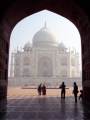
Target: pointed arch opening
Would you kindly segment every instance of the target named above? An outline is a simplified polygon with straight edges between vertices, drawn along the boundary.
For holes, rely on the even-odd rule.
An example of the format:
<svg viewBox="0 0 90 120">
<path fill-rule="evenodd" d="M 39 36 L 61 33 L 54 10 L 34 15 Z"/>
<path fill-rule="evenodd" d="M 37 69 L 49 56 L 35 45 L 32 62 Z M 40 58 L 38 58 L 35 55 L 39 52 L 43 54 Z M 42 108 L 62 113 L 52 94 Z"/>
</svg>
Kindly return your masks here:
<svg viewBox="0 0 90 120">
<path fill-rule="evenodd" d="M 9 85 L 12 86 L 16 87 L 17 86 L 22 87 L 26 87 L 30 86 L 36 88 L 41 82 L 46 84 L 48 88 L 58 88 L 59 84 L 63 81 L 65 82 L 67 86 L 72 87 L 74 81 L 75 82 L 76 80 L 81 90 L 82 84 L 82 80 L 81 53 L 81 40 L 79 32 L 75 25 L 70 21 L 66 18 L 55 13 L 47 10 L 43 10 L 39 12 L 38 12 L 27 17 L 18 22 L 14 28 L 13 28 L 10 39 L 10 57 L 12 54 L 12 58 L 9 60 L 11 61 L 9 67 L 10 67 L 9 74 Z M 45 58 L 42 63 L 39 58 L 44 58 L 42 57 L 50 58 L 49 62 L 45 61 Z M 47 64 L 45 63 L 48 63 L 48 67 L 46 66 Z M 43 75 L 40 74 L 42 73 Z"/>
</svg>

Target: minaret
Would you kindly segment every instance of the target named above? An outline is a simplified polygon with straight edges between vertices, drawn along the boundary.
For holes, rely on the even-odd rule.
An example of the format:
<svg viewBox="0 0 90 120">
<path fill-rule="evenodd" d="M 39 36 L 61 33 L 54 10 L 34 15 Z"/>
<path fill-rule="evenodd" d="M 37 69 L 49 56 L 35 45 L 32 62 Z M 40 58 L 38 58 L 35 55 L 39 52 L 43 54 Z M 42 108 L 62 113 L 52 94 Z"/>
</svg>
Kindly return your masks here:
<svg viewBox="0 0 90 120">
<path fill-rule="evenodd" d="M 44 27 L 45 28 L 47 28 L 47 24 L 45 20 Z"/>
<path fill-rule="evenodd" d="M 44 25 L 46 29 L 47 25 L 46 21 L 45 20 L 45 24 Z"/>
<path fill-rule="evenodd" d="M 14 53 L 12 51 L 11 55 L 10 68 L 10 77 L 14 77 Z"/>
</svg>

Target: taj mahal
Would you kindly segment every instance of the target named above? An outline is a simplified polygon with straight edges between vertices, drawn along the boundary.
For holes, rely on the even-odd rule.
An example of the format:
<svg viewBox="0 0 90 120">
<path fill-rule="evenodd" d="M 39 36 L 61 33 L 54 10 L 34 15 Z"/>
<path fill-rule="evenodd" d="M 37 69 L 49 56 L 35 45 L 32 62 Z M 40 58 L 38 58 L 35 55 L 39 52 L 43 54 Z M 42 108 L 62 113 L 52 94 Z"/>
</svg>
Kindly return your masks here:
<svg viewBox="0 0 90 120">
<path fill-rule="evenodd" d="M 36 32 L 34 36 L 33 35 L 32 44 L 29 42 L 27 42 L 23 47 L 23 51 L 17 50 L 16 52 L 12 52 L 10 70 L 10 74 L 9 83 L 10 85 L 19 86 L 30 85 L 34 86 L 40 84 L 40 83 L 44 83 L 48 86 L 57 86 L 63 81 L 67 83 L 68 85 L 73 83 L 73 81 L 80 82 L 81 82 L 81 77 L 79 63 L 79 54 L 74 50 L 67 49 L 63 42 L 58 43 L 55 38 L 54 36 L 45 23 L 45 24 L 40 30 Z"/>
</svg>

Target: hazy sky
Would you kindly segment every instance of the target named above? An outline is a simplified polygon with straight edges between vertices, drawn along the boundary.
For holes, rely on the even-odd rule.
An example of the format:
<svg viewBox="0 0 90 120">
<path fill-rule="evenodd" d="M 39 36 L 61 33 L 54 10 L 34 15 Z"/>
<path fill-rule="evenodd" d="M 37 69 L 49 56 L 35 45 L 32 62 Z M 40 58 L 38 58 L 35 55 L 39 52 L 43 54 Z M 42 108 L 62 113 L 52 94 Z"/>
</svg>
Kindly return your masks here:
<svg viewBox="0 0 90 120">
<path fill-rule="evenodd" d="M 32 42 L 32 39 L 35 33 L 41 29 L 44 25 L 45 21 L 47 24 L 47 26 L 50 30 L 55 36 L 57 41 L 60 42 L 61 42 L 65 43 L 66 47 L 73 47 L 80 52 L 81 48 L 81 42 L 79 33 L 77 29 L 74 24 L 67 19 L 57 14 L 50 11 L 44 10 L 39 12 L 38 12 L 25 18 L 18 23 L 16 25 L 13 30 L 11 34 L 10 43 L 10 49 L 14 50 L 15 48 L 16 50 L 17 46 L 19 47 L 24 45 L 25 43 L 29 41 Z"/>
</svg>

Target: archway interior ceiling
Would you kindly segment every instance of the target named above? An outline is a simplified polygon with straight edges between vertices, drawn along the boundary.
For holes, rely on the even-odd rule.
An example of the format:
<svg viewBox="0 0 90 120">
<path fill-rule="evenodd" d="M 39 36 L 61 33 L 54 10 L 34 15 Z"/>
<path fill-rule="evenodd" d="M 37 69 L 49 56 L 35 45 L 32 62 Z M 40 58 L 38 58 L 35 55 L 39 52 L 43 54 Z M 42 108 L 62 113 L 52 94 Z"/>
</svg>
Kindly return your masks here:
<svg viewBox="0 0 90 120">
<path fill-rule="evenodd" d="M 6 17 L 5 15 L 6 20 L 8 20 L 8 21 L 12 26 L 13 27 L 17 22 L 26 17 L 42 10 L 46 9 L 61 15 L 65 17 L 73 22 L 76 22 L 72 20 L 76 19 L 74 18 L 78 18 L 79 14 L 78 16 L 77 8 L 78 7 L 74 5 L 73 2 L 70 1 L 66 4 L 65 0 L 61 0 L 59 3 L 57 0 L 57 2 L 53 0 L 48 2 L 47 0 L 43 2 L 37 2 L 37 4 L 34 4 L 34 2 L 32 2 L 32 0 L 31 1 L 31 3 L 26 0 L 25 2 L 21 2 L 21 1 L 15 3 L 11 8 L 10 7 L 6 13 Z"/>
<path fill-rule="evenodd" d="M 16 24 L 21 20 L 26 17 L 42 10 L 46 9 L 61 15 L 65 17 L 71 21 L 76 25 L 78 29 L 80 29 L 77 21 L 79 20 L 78 16 L 81 16 L 78 14 L 82 14 L 80 8 L 78 12 L 77 6 L 74 5 L 73 2 L 70 1 L 66 4 L 65 0 L 62 0 L 58 2 L 57 0 L 57 2 L 53 0 L 48 2 L 47 0 L 44 2 L 38 2 L 37 4 L 34 2 L 31 1 L 33 0 L 29 1 L 29 5 L 28 2 L 28 0 L 24 1 L 26 2 L 20 2 L 22 1 L 17 2 L 13 5 L 11 6 L 13 7 L 9 8 L 5 15 L 4 20 L 6 20 L 5 23 L 6 21 L 9 27 L 9 28 L 10 29 L 5 32 L 9 32 L 9 35 L 10 33 Z M 10 35 L 8 36 L 10 37 Z M 31 2 L 31 5 L 30 3 Z"/>
</svg>

